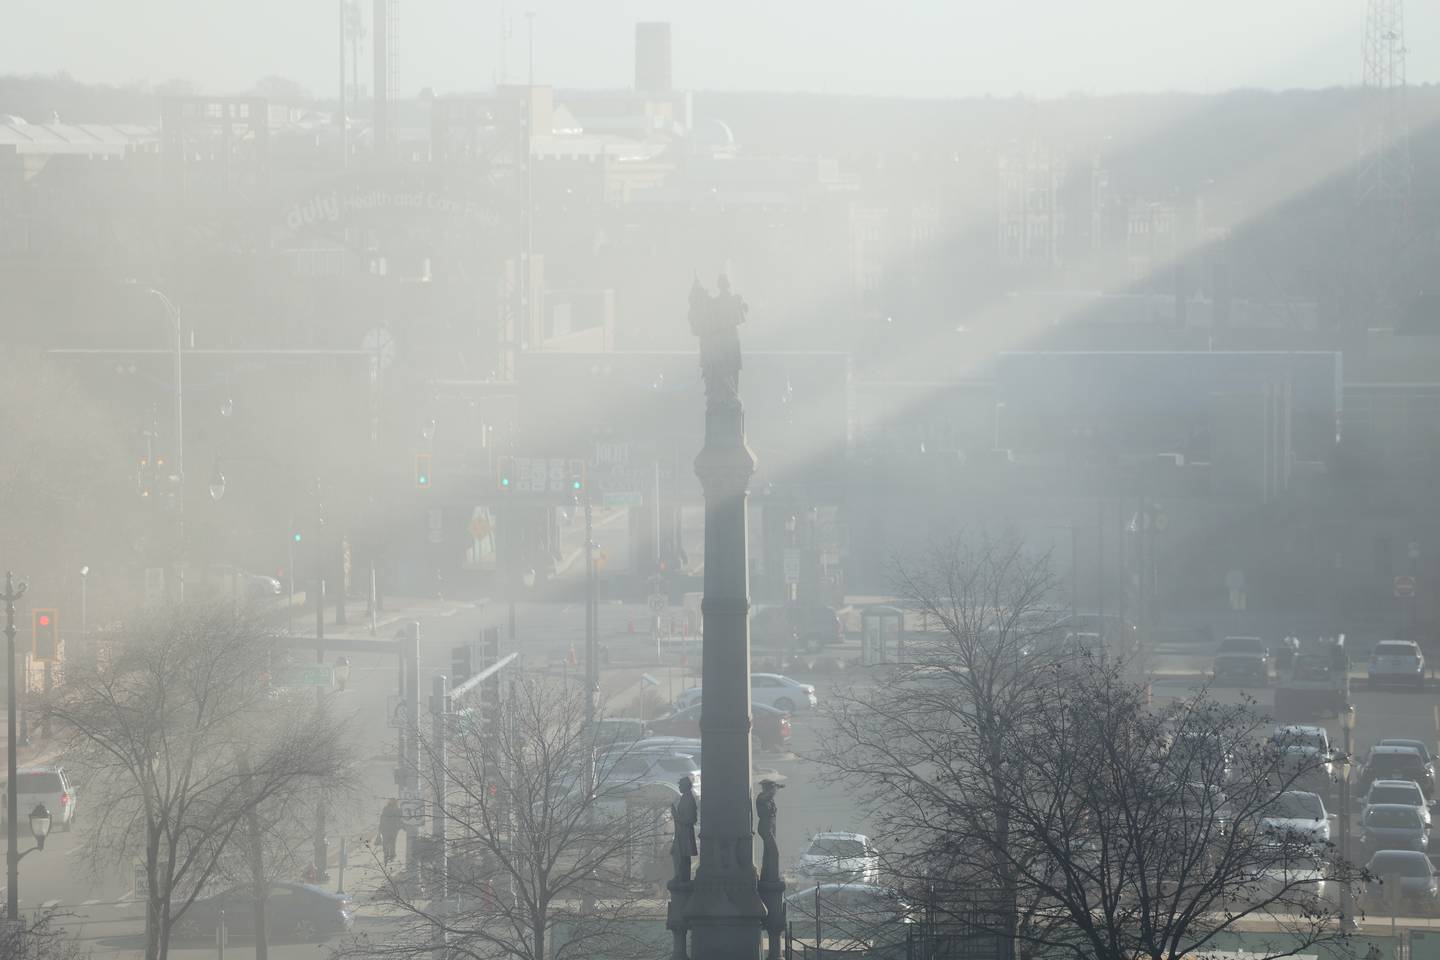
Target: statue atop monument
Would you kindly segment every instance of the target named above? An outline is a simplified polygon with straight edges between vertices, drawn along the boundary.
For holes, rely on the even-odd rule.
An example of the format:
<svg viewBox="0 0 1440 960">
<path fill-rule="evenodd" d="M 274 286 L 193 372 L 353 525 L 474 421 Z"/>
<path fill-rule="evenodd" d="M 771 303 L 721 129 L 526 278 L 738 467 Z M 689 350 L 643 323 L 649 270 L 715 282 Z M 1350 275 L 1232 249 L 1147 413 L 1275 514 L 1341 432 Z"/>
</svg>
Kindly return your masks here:
<svg viewBox="0 0 1440 960">
<path fill-rule="evenodd" d="M 712 296 L 695 277 L 690 296 L 689 320 L 691 332 L 700 338 L 700 360 L 708 404 L 718 406 L 739 406 L 738 379 L 742 364 L 738 328 L 746 319 L 748 305 L 743 298 L 731 291 L 728 277 L 721 273 L 717 282 L 718 292 Z"/>
</svg>

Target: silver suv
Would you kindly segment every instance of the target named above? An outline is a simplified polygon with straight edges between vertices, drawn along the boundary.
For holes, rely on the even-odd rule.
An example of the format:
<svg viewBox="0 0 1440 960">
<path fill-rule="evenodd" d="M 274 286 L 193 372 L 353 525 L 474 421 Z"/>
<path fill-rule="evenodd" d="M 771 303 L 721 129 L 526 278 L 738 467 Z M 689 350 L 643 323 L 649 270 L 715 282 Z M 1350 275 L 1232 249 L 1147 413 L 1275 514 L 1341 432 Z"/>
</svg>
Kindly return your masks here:
<svg viewBox="0 0 1440 960">
<path fill-rule="evenodd" d="M 77 793 L 62 766 L 53 766 L 22 768 L 17 771 L 17 808 L 22 821 L 37 804 L 43 804 L 51 814 L 52 826 L 67 831 L 71 830 L 76 808 Z M 4 822 L 7 814 L 4 805 L 0 803 L 0 823 Z"/>
<path fill-rule="evenodd" d="M 1369 663 L 1368 681 L 1372 687 L 1384 683 L 1401 683 L 1411 685 L 1418 689 L 1424 686 L 1425 659 L 1417 643 L 1407 641 L 1384 640 L 1376 644 Z"/>
</svg>

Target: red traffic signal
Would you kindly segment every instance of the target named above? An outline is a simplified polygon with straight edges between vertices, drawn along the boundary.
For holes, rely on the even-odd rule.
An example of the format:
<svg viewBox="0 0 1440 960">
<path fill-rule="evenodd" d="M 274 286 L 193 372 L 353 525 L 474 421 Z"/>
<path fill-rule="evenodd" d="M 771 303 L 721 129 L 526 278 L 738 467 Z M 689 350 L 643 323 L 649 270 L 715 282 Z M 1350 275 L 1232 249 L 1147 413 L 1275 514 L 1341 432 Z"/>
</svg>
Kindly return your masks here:
<svg viewBox="0 0 1440 960">
<path fill-rule="evenodd" d="M 36 661 L 52 661 L 58 658 L 59 637 L 58 632 L 58 622 L 55 609 L 35 609 L 33 613 L 33 633 L 32 656 Z"/>
</svg>

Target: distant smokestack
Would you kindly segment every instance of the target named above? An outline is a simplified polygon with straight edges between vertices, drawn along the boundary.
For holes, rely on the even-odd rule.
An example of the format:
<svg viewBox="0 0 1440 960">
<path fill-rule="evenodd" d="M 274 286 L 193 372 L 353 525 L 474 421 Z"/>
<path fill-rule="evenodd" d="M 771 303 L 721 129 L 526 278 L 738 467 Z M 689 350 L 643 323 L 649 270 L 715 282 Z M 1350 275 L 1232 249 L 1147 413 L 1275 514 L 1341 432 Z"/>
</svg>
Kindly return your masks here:
<svg viewBox="0 0 1440 960">
<path fill-rule="evenodd" d="M 635 88 L 637 92 L 653 94 L 668 94 L 672 92 L 671 62 L 671 25 L 667 22 L 641 22 L 636 24 L 635 61 Z"/>
</svg>

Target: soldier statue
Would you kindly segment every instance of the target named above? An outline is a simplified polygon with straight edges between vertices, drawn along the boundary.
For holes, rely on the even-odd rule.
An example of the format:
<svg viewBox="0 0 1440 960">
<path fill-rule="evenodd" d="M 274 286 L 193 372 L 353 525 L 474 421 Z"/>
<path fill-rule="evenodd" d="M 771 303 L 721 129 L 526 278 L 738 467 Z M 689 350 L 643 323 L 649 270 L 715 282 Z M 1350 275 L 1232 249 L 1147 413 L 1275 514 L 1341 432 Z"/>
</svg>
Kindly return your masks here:
<svg viewBox="0 0 1440 960">
<path fill-rule="evenodd" d="M 698 856 L 698 847 L 696 837 L 696 825 L 698 821 L 698 805 L 694 794 L 692 780 L 687 776 L 679 779 L 681 795 L 671 806 L 674 835 L 672 843 L 672 856 L 674 863 L 675 881 L 688 884 L 692 878 L 692 858 Z"/>
</svg>

